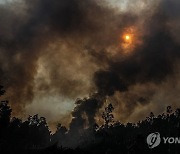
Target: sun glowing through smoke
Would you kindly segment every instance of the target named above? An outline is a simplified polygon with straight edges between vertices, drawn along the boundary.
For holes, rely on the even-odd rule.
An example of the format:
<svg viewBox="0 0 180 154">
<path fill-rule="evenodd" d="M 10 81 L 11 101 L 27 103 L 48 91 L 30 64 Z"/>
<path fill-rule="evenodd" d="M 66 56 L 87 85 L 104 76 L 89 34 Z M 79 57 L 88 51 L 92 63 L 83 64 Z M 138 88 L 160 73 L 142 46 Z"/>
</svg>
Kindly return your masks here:
<svg viewBox="0 0 180 154">
<path fill-rule="evenodd" d="M 137 37 L 136 28 L 132 27 L 125 29 L 123 34 L 122 32 L 120 47 L 121 46 L 124 52 L 124 53 L 128 53 L 132 52 L 137 44 Z M 136 40 L 135 38 L 136 35 Z"/>
<path fill-rule="evenodd" d="M 123 37 L 124 42 L 130 44 L 128 43 L 132 43 L 132 36 L 129 34 L 124 34 Z"/>
<path fill-rule="evenodd" d="M 129 34 L 128 36 L 127 34 L 125 37 L 126 40 L 129 40 L 130 38 Z"/>
</svg>

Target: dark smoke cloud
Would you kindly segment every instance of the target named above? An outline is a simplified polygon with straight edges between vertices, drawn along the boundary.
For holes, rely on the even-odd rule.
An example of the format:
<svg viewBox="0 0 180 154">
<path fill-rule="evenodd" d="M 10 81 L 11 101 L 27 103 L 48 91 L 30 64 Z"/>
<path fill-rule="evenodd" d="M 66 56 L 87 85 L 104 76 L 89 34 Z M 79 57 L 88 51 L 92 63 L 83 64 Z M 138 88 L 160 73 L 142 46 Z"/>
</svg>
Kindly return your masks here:
<svg viewBox="0 0 180 154">
<path fill-rule="evenodd" d="M 96 72 L 94 77 L 95 83 L 98 88 L 98 92 L 101 94 L 106 96 L 107 95 L 113 95 L 115 91 L 125 91 L 127 90 L 127 86 L 125 82 L 121 80 L 117 73 L 116 73 L 112 71 L 99 71 L 97 72 Z"/>
<path fill-rule="evenodd" d="M 44 54 L 43 51 L 45 46 L 56 38 L 53 37 L 58 37 L 66 39 L 66 37 L 70 37 L 75 33 L 77 34 L 81 32 L 84 33 L 96 25 L 91 22 L 89 23 L 87 18 L 87 24 L 86 21 L 88 9 L 87 5 L 92 9 L 98 7 L 95 2 L 89 1 L 81 2 L 77 0 L 63 0 L 59 1 L 55 0 L 51 1 L 47 0 L 30 1 L 28 0 L 24 2 L 13 3 L 6 6 L 2 5 L 0 10 L 1 14 L 0 20 L 1 28 L 1 38 L 0 42 L 1 50 L 1 80 L 4 84 L 10 94 L 10 98 L 15 106 L 22 108 L 27 102 L 31 102 L 33 98 L 34 77 L 37 72 L 37 60 Z M 66 79 L 68 80 L 63 87 L 65 92 L 70 87 L 66 88 L 67 84 L 72 85 L 72 88 L 78 86 L 78 81 L 71 81 L 70 79 Z M 56 70 L 57 66 L 52 66 L 51 78 L 54 78 L 54 76 L 58 75 Z M 20 3 L 20 7 L 16 5 Z M 66 94 L 70 91 L 68 90 Z"/>
<path fill-rule="evenodd" d="M 113 10 L 99 5 L 93 0 L 87 0 L 83 1 L 77 0 L 39 0 L 33 1 L 27 0 L 25 1 L 17 1 L 0 6 L 0 14 L 1 36 L 0 40 L 1 56 L 1 66 L 0 70 L 1 74 L 1 81 L 7 89 L 7 95 L 11 102 L 12 106 L 16 108 L 17 113 L 26 106 L 26 104 L 32 101 L 39 91 L 45 94 L 54 92 L 64 96 L 70 97 L 74 99 L 78 96 L 84 95 L 90 92 L 89 88 L 90 86 L 85 84 L 91 79 L 93 73 L 99 66 L 95 64 L 91 63 L 91 59 L 88 54 L 83 51 L 85 46 L 90 46 L 98 50 L 116 43 L 119 36 L 114 35 L 123 30 L 119 29 L 123 26 L 120 21 L 121 20 L 125 26 L 135 21 L 131 22 L 132 16 L 127 14 L 116 17 Z M 44 68 L 45 76 L 36 77 L 42 64 Z M 84 67 L 85 63 L 89 64 L 86 69 Z M 47 77 L 49 81 L 45 81 Z M 84 74 L 88 74 L 85 77 Z"/>
<path fill-rule="evenodd" d="M 95 77 L 95 82 L 100 92 L 102 91 L 107 95 L 113 95 L 117 91 L 127 91 L 124 98 L 122 94 L 118 100 L 121 103 L 123 99 L 127 110 L 125 112 L 127 116 L 131 115 L 135 108 L 139 104 L 143 105 L 147 105 L 152 99 L 155 92 L 148 93 L 148 98 L 145 94 L 141 93 L 134 95 L 129 89 L 137 85 L 141 85 L 147 89 L 151 89 L 152 87 L 147 85 L 152 82 L 158 86 L 163 83 L 172 76 L 177 73 L 177 67 L 180 55 L 180 47 L 179 43 L 176 38 L 173 38 L 172 31 L 176 30 L 176 25 L 179 24 L 179 20 L 176 23 L 172 28 L 172 19 L 179 19 L 179 17 L 176 3 L 179 3 L 176 1 L 172 2 L 168 1 L 162 1 L 159 5 L 154 11 L 151 17 L 145 20 L 145 24 L 143 40 L 143 44 L 134 49 L 133 53 L 125 58 L 114 61 L 108 61 L 109 65 L 108 69 L 96 72 Z M 172 9 L 175 4 L 175 10 Z M 141 92 L 138 89 L 134 89 L 139 92 Z M 142 97 L 144 94 L 147 98 Z M 124 88 L 122 90 L 122 84 Z M 172 7 L 167 7 L 170 5 Z M 171 25 L 171 28 L 168 26 Z M 174 13 L 177 12 L 177 14 Z"/>
<path fill-rule="evenodd" d="M 76 106 L 73 111 L 72 114 L 73 118 L 71 123 L 70 126 L 70 130 L 73 131 L 77 131 L 77 127 L 78 128 L 80 132 L 80 130 L 85 128 L 86 127 L 85 124 L 87 124 L 87 127 L 94 127 L 92 126 L 96 123 L 95 118 L 97 112 L 99 108 L 101 108 L 106 98 L 97 93 L 94 94 L 89 97 L 91 98 L 78 99 L 75 104 L 76 104 Z"/>
<path fill-rule="evenodd" d="M 149 19 L 147 21 L 145 30 L 147 31 L 147 35 L 143 36 L 143 43 L 140 47 L 136 48 L 131 55 L 124 59 L 120 59 L 119 61 L 110 61 L 108 71 L 110 72 L 104 71 L 96 72 L 95 81 L 100 89 L 101 90 L 109 89 L 113 88 L 115 90 L 122 91 L 120 84 L 124 84 L 128 86 L 138 83 L 142 83 L 151 82 L 160 83 L 169 75 L 173 73 L 174 69 L 174 65 L 178 62 L 180 54 L 180 47 L 179 43 L 174 40 L 171 33 L 170 29 L 167 25 L 171 18 L 169 20 L 166 10 L 164 10 L 163 3 L 159 5 L 154 15 Z M 107 93 L 108 95 L 108 90 Z"/>
<path fill-rule="evenodd" d="M 0 71 L 1 75 L 0 80 L 6 88 L 7 96 L 11 103 L 16 115 L 21 114 L 19 111 L 24 111 L 28 104 L 35 101 L 44 106 L 46 106 L 45 102 L 40 102 L 41 98 L 45 98 L 50 95 L 58 98 L 61 97 L 74 100 L 78 97 L 83 97 L 91 93 L 97 92 L 97 94 L 93 95 L 86 99 L 77 101 L 76 107 L 72 113 L 73 118 L 70 127 L 82 127 L 87 121 L 91 126 L 95 121 L 95 117 L 99 110 L 103 105 L 105 97 L 109 96 L 114 103 L 120 106 L 123 104 L 131 110 L 124 109 L 126 118 L 132 114 L 139 103 L 143 106 L 150 105 L 155 92 L 154 91 L 158 89 L 148 85 L 154 84 L 159 86 L 175 73 L 179 58 L 179 13 L 178 0 L 171 1 L 165 0 L 160 2 L 158 6 L 148 4 L 141 13 L 130 4 L 129 11 L 123 12 L 119 12 L 102 2 L 91 0 L 34 0 L 36 1 L 27 0 L 23 1 L 19 0 L 11 3 L 0 5 Z M 135 31 L 137 37 L 136 40 L 141 40 L 140 44 L 134 46 L 130 54 L 126 54 L 123 49 L 119 44 L 123 43 L 121 37 L 128 27 L 134 27 L 139 30 Z M 34 105 L 40 110 L 40 105 Z M 49 103 L 54 100 L 50 100 Z"/>
</svg>

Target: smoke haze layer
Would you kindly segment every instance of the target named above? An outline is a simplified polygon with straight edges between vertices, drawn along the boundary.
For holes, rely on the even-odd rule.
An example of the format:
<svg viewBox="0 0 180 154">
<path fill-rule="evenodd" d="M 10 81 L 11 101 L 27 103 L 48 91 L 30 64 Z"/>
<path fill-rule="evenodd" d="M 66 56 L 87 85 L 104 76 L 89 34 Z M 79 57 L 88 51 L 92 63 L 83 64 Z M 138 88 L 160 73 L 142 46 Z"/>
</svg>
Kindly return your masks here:
<svg viewBox="0 0 180 154">
<path fill-rule="evenodd" d="M 18 0 L 0 5 L 0 81 L 6 88 L 7 93 L 5 97 L 9 99 L 15 115 L 22 117 L 28 114 L 34 114 L 38 112 L 52 122 L 60 121 L 66 117 L 65 125 L 71 121 L 71 111 L 75 107 L 72 113 L 73 119 L 70 127 L 74 127 L 74 123 L 82 123 L 83 127 L 86 120 L 90 123 L 94 123 L 100 112 L 106 98 L 115 105 L 115 118 L 125 122 L 138 120 L 146 116 L 148 109 L 154 109 L 157 113 L 162 111 L 168 103 L 178 107 L 179 77 L 179 64 L 180 50 L 179 27 L 178 29 L 180 15 L 179 10 L 178 0 L 168 1 L 170 0 L 155 1 L 141 1 L 137 0 L 132 2 L 128 0 L 125 5 L 123 1 L 118 3 L 119 7 L 115 7 L 114 3 L 107 1 L 83 0 L 37 0 L 33 1 L 27 0 Z M 125 33 L 132 35 L 132 43 L 124 42 L 122 37 Z M 88 97 L 83 100 L 75 101 L 77 97 Z"/>
</svg>

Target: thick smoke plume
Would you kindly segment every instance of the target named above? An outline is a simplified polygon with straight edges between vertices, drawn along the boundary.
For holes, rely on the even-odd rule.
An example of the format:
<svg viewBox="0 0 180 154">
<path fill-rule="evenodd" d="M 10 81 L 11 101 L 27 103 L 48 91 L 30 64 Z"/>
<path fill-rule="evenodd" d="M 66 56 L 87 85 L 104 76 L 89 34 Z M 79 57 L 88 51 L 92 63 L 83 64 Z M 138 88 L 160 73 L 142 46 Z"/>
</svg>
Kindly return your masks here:
<svg viewBox="0 0 180 154">
<path fill-rule="evenodd" d="M 90 126 L 94 123 L 100 109 L 103 105 L 106 99 L 115 104 L 116 114 L 117 119 L 125 120 L 130 119 L 135 113 L 140 112 L 142 117 L 150 106 L 159 100 L 159 96 L 166 95 L 165 87 L 168 91 L 172 86 L 171 81 L 174 81 L 175 89 L 179 90 L 178 86 L 179 82 L 178 78 L 179 74 L 178 70 L 179 66 L 180 48 L 179 30 L 178 28 L 180 15 L 179 11 L 179 0 L 165 0 L 153 2 L 138 1 L 134 1 L 134 5 L 128 2 L 125 11 L 112 7 L 105 1 L 85 0 L 37 0 L 33 1 L 29 0 L 17 0 L 10 3 L 0 4 L 0 72 L 1 74 L 0 81 L 6 88 L 7 93 L 6 97 L 10 100 L 15 115 L 23 116 L 27 114 L 26 112 L 31 113 L 34 108 L 28 107 L 33 103 L 37 111 L 46 108 L 42 113 L 53 121 L 59 114 L 70 114 L 71 110 L 74 106 L 72 103 L 77 97 L 88 97 L 84 99 L 76 101 L 75 108 L 72 113 L 73 118 L 69 128 Z M 133 33 L 133 40 L 131 45 L 127 48 L 123 46 L 124 42 L 122 36 L 130 31 Z M 176 105 L 178 100 L 177 95 L 173 93 L 173 102 L 168 102 Z M 157 111 L 161 111 L 164 105 L 160 102 L 157 106 Z M 52 113 L 46 109 L 53 107 L 60 109 Z M 165 101 L 172 101 L 172 96 L 170 91 L 169 97 Z M 138 9 L 139 3 L 144 6 Z"/>
<path fill-rule="evenodd" d="M 106 32 L 106 19 L 102 19 L 102 17 L 106 18 L 115 22 L 113 18 L 113 14 L 110 10 L 101 8 L 101 6 L 97 5 L 95 1 L 89 0 L 84 1 L 76 0 L 52 0 L 54 1 L 44 0 L 31 1 L 27 0 L 25 1 L 19 1 L 0 6 L 1 15 L 0 19 L 1 29 L 1 76 L 1 81 L 7 89 L 13 106 L 14 106 L 21 110 L 27 103 L 31 102 L 36 94 L 40 91 L 45 95 L 48 95 L 45 93 L 57 93 L 65 96 L 74 98 L 79 95 L 88 93 L 88 81 L 86 81 L 87 75 L 88 73 L 90 77 L 92 73 L 98 66 L 91 64 L 85 68 L 81 67 L 88 63 L 89 63 L 88 57 L 83 50 L 85 45 L 96 44 L 94 38 L 103 38 L 102 35 L 109 35 L 102 32 Z M 104 40 L 99 40 L 98 45 L 107 43 L 109 39 L 102 39 Z"/>
</svg>

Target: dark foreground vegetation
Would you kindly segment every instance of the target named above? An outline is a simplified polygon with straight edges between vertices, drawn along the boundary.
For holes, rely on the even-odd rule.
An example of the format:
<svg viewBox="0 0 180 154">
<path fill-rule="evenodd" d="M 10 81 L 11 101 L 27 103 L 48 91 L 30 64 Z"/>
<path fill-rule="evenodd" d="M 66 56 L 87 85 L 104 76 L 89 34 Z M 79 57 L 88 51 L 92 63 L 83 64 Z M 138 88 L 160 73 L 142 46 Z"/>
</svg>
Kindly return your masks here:
<svg viewBox="0 0 180 154">
<path fill-rule="evenodd" d="M 132 154 L 130 153 L 149 154 L 147 153 L 156 154 L 165 153 L 172 154 L 176 154 L 180 153 L 180 144 L 166 144 L 162 143 L 157 147 L 153 149 L 149 148 L 146 142 L 146 139 L 149 134 L 155 132 L 159 132 L 161 136 L 168 137 L 180 137 L 180 108 L 173 111 L 170 106 L 167 107 L 167 111 L 160 115 L 156 116 L 151 112 L 149 116 L 146 119 L 135 124 L 131 123 L 123 124 L 119 122 L 113 122 L 113 106 L 110 104 L 106 107 L 102 117 L 104 120 L 104 125 L 100 126 L 93 124 L 93 126 L 86 129 L 82 129 L 78 128 L 77 129 L 69 130 L 58 123 L 56 132 L 52 134 L 47 125 L 45 117 L 40 117 L 37 115 L 31 116 L 30 115 L 26 121 L 10 116 L 12 111 L 7 101 L 0 101 L 0 154 L 7 153 L 23 152 L 24 153 L 60 153 L 80 153 L 78 154 L 85 153 L 113 153 Z M 3 87 L 0 87 L 0 95 L 4 95 Z"/>
</svg>

